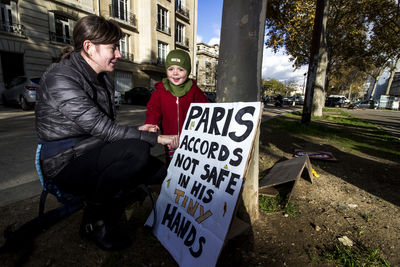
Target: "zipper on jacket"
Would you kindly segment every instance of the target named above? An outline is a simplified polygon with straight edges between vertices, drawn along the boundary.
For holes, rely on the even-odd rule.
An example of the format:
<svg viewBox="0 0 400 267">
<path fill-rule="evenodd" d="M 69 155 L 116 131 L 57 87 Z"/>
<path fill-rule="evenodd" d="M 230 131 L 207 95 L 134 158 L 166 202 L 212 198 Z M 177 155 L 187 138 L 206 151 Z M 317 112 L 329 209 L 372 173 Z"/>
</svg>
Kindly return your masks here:
<svg viewBox="0 0 400 267">
<path fill-rule="evenodd" d="M 178 96 L 176 101 L 177 107 L 177 118 L 178 126 L 177 124 L 178 128 L 178 138 L 180 134 L 180 129 L 179 124 L 180 126 L 179 121 L 180 121 L 179 118 L 179 98 Z"/>
</svg>

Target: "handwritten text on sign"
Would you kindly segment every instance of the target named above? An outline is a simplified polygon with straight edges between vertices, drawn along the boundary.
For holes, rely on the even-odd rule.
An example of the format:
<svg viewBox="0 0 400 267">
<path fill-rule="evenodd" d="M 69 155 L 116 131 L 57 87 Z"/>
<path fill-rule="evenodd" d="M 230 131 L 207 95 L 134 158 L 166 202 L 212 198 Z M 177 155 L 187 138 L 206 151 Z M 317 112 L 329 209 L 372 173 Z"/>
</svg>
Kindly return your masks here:
<svg viewBox="0 0 400 267">
<path fill-rule="evenodd" d="M 210 266 L 215 265 L 226 236 L 243 182 L 243 178 L 259 122 L 261 104 L 257 102 L 238 102 L 234 103 L 192 104 L 187 115 L 181 135 L 179 147 L 176 151 L 169 167 L 167 176 L 163 183 L 162 189 L 156 205 L 157 222 L 155 222 L 154 233 L 175 259 L 182 266 Z M 153 216 L 150 215 L 146 224 L 152 225 Z"/>
</svg>

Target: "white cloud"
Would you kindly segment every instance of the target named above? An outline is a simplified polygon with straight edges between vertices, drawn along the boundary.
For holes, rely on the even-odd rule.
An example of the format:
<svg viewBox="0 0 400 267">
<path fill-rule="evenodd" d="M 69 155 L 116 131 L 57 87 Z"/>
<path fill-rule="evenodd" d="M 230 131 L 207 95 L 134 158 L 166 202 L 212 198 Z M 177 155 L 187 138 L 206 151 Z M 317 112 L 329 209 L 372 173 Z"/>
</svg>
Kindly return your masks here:
<svg viewBox="0 0 400 267">
<path fill-rule="evenodd" d="M 219 44 L 220 42 L 220 38 L 218 37 L 213 37 L 213 39 L 212 37 L 208 43 L 208 45 L 210 45 Z"/>
<path fill-rule="evenodd" d="M 264 48 L 263 60 L 262 69 L 262 78 L 266 79 L 267 78 L 273 78 L 283 82 L 289 80 L 295 80 L 299 84 L 303 84 L 304 80 L 304 73 L 306 73 L 308 69 L 308 66 L 304 66 L 297 70 L 294 70 L 292 62 L 289 61 L 289 56 L 279 52 L 275 54 L 271 49 Z"/>
<path fill-rule="evenodd" d="M 203 41 L 203 37 L 199 35 L 197 35 L 196 42 L 199 43 Z"/>
</svg>

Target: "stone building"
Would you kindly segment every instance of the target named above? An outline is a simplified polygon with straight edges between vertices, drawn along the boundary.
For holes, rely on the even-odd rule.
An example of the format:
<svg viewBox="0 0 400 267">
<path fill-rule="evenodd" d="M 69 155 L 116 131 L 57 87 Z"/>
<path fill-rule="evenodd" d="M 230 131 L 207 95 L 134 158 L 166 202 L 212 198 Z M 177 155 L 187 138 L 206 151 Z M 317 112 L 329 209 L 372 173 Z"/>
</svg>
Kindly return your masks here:
<svg viewBox="0 0 400 267">
<path fill-rule="evenodd" d="M 23 75 L 34 77 L 39 77 L 49 65 L 56 60 L 64 47 L 72 43 L 72 34 L 75 23 L 79 18 L 91 14 L 101 15 L 119 24 L 125 35 L 120 42 L 120 47 L 123 57 L 117 65 L 115 70 L 111 75 L 115 82 L 116 90 L 125 91 L 133 87 L 143 87 L 150 88 L 165 75 L 164 63 L 167 53 L 175 48 L 187 51 L 191 56 L 194 67 L 195 51 L 195 40 L 197 33 L 197 0 L 50 0 L 1 0 L 0 33 L 0 83 L 9 83 L 12 78 Z M 196 73 L 195 66 L 191 73 Z"/>
<path fill-rule="evenodd" d="M 400 97 L 400 72 L 396 72 L 394 76 L 393 81 L 390 88 L 389 95 L 391 96 Z"/>
<path fill-rule="evenodd" d="M 216 92 L 216 71 L 218 62 L 219 52 L 219 45 L 213 45 L 211 46 L 204 43 L 197 43 L 197 50 L 196 55 L 197 53 L 196 70 L 197 68 L 196 76 L 198 85 L 203 91 L 210 92 Z"/>
</svg>

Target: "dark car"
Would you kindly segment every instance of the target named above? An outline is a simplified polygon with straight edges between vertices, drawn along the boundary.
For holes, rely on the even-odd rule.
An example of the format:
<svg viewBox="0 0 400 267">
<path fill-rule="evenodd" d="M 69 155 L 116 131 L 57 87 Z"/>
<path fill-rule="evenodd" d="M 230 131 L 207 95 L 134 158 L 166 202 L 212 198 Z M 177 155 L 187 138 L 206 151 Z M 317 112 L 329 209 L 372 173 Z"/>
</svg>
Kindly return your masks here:
<svg viewBox="0 0 400 267">
<path fill-rule="evenodd" d="M 378 101 L 374 100 L 361 100 L 363 101 L 358 101 L 354 103 L 351 103 L 348 108 L 350 109 L 365 108 L 370 108 L 377 109 L 379 104 Z"/>
<path fill-rule="evenodd" d="M 152 91 L 144 87 L 135 87 L 130 90 L 125 92 L 124 97 L 124 99 L 125 103 L 130 104 L 142 105 L 146 105 L 148 101 L 149 101 L 152 94 Z"/>
<path fill-rule="evenodd" d="M 338 97 L 334 96 L 336 97 L 328 97 L 325 102 L 325 106 L 328 107 L 342 107 L 346 104 L 346 100 L 344 97 Z"/>
</svg>

